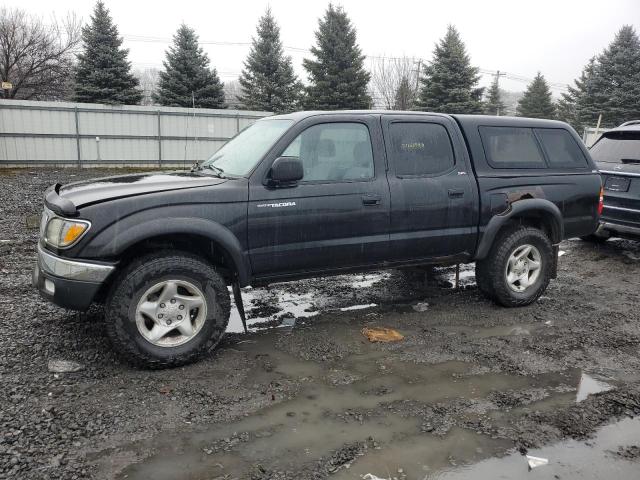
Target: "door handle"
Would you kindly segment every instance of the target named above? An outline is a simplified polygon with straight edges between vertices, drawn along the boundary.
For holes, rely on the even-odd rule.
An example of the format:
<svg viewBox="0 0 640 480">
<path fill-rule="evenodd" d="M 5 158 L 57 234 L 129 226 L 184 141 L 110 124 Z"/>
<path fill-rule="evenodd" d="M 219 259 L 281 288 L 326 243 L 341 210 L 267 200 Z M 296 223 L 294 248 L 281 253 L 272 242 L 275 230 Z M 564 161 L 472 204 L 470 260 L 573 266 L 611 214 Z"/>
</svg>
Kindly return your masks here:
<svg viewBox="0 0 640 480">
<path fill-rule="evenodd" d="M 464 190 L 460 189 L 449 189 L 448 192 L 448 196 L 451 198 L 462 198 L 464 195 Z"/>
<path fill-rule="evenodd" d="M 366 195 L 362 197 L 362 199 L 363 205 L 367 206 L 371 206 L 380 205 L 381 203 L 381 197 L 378 195 Z"/>
</svg>

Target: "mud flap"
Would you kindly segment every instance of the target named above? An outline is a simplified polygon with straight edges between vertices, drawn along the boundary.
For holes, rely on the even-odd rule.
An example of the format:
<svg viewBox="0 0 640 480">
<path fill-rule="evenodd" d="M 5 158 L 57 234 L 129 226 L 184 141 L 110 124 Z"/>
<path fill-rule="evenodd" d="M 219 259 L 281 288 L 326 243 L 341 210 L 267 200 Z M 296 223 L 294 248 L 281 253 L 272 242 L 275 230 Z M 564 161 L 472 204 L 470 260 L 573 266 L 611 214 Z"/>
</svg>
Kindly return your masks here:
<svg viewBox="0 0 640 480">
<path fill-rule="evenodd" d="M 554 245 L 553 248 L 553 259 L 551 267 L 550 278 L 552 279 L 556 279 L 557 277 L 558 262 L 559 254 L 559 245 Z"/>
<path fill-rule="evenodd" d="M 240 316 L 243 326 L 245 334 L 248 333 L 245 312 L 242 299 L 240 287 L 239 283 L 237 278 L 235 278 L 232 284 L 232 288 L 234 296 L 234 300 Z"/>
</svg>

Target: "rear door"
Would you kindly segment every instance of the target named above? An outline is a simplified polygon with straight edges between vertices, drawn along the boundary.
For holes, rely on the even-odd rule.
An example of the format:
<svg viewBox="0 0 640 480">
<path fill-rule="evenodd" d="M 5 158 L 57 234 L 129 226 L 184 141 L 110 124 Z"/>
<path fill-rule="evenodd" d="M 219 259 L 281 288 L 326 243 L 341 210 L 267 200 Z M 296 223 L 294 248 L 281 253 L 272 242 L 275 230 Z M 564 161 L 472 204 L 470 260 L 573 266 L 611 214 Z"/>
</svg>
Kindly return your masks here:
<svg viewBox="0 0 640 480">
<path fill-rule="evenodd" d="M 477 191 L 467 155 L 459 134 L 452 121 L 445 117 L 421 115 L 384 115 L 382 121 L 389 167 L 388 174 L 391 204 L 390 261 L 410 261 L 466 254 L 471 255 L 475 248 L 477 233 Z"/>
<path fill-rule="evenodd" d="M 634 227 L 640 227 L 640 130 L 618 130 L 605 133 L 601 139 L 591 148 L 590 153 L 597 164 L 602 176 L 605 196 L 604 201 L 605 208 L 601 217 L 603 221 L 616 223 Z"/>
<path fill-rule="evenodd" d="M 376 115 L 316 115 L 296 124 L 283 140 L 282 145 L 265 166 L 264 171 L 253 175 L 250 183 L 248 213 L 248 240 L 253 271 L 257 277 L 287 276 L 310 271 L 328 271 L 383 262 L 388 252 L 389 207 L 389 190 L 385 173 L 384 152 L 380 124 Z M 289 188 L 273 188 L 265 185 L 264 178 L 272 161 L 279 156 L 298 157 L 303 164 L 304 178 L 294 186 Z"/>
</svg>

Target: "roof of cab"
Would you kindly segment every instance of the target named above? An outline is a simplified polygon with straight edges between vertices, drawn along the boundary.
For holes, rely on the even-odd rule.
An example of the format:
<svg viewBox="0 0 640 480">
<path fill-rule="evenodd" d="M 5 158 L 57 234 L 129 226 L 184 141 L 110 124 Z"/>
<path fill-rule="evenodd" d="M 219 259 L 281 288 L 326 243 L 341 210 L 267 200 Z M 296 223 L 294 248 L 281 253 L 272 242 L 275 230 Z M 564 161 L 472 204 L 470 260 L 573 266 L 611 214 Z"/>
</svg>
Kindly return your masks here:
<svg viewBox="0 0 640 480">
<path fill-rule="evenodd" d="M 381 115 L 434 116 L 454 119 L 463 126 L 503 126 L 534 127 L 551 126 L 566 128 L 567 124 L 559 121 L 553 120 L 503 116 L 449 114 L 441 113 L 417 111 L 375 110 L 335 110 L 331 111 L 300 111 L 287 114 L 270 116 L 264 119 L 289 119 L 297 121 L 314 116 L 345 114 L 343 115 Z"/>
<path fill-rule="evenodd" d="M 331 111 L 301 111 L 290 113 L 265 117 L 265 119 L 289 119 L 297 121 L 313 116 L 332 115 L 424 115 L 446 117 L 451 118 L 451 115 L 439 113 L 416 111 L 405 111 L 383 110 L 333 110 Z"/>
</svg>

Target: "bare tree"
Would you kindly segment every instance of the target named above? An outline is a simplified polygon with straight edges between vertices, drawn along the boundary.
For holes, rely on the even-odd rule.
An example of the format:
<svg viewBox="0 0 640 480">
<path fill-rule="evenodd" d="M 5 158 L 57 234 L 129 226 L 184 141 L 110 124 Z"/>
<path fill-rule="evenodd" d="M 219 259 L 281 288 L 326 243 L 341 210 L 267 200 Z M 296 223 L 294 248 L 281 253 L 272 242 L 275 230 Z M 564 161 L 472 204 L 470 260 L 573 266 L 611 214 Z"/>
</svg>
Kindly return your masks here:
<svg viewBox="0 0 640 480">
<path fill-rule="evenodd" d="M 159 79 L 159 70 L 156 68 L 146 68 L 143 70 L 137 69 L 133 72 L 134 76 L 138 78 L 140 86 L 143 95 L 140 105 L 154 105 L 153 94 L 156 90 Z"/>
<path fill-rule="evenodd" d="M 373 90 L 373 96 L 377 104 L 386 109 L 408 110 L 412 108 L 414 102 L 417 94 L 418 86 L 418 70 L 419 64 L 414 58 L 404 57 L 383 57 L 372 60 L 372 69 L 371 86 Z"/>
<path fill-rule="evenodd" d="M 49 100 L 65 99 L 70 91 L 75 49 L 79 46 L 81 38 L 81 21 L 72 13 L 62 20 L 53 17 L 50 22 L 45 23 L 42 18 L 28 14 L 23 10 L 0 7 L 0 80 L 12 83 L 12 88 L 3 90 L 5 98 Z"/>
<path fill-rule="evenodd" d="M 233 109 L 246 109 L 240 98 L 242 94 L 242 88 L 240 84 L 239 80 L 235 79 L 230 81 L 225 81 L 224 86 L 225 96 L 225 100 L 228 106 Z"/>
</svg>

